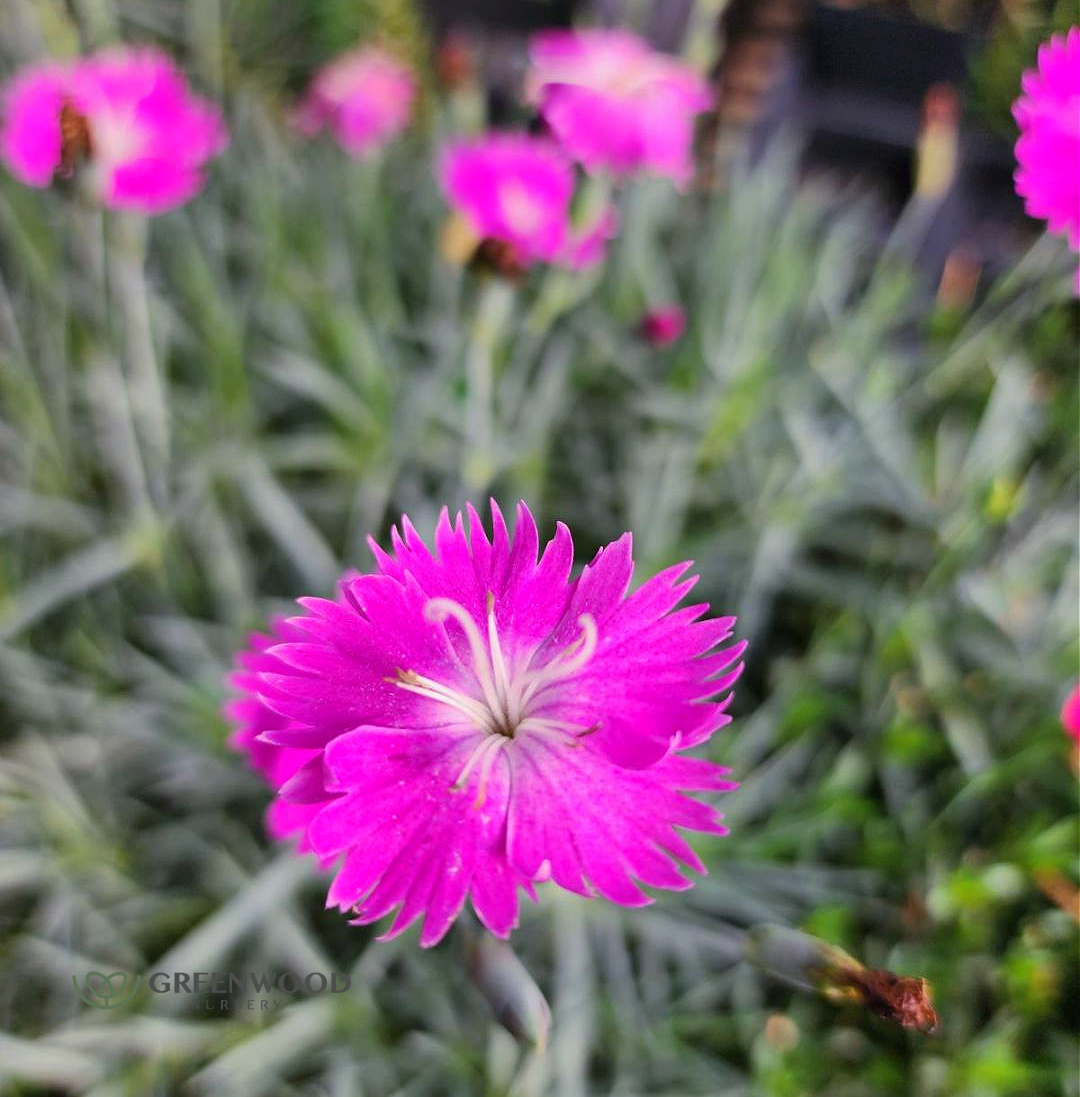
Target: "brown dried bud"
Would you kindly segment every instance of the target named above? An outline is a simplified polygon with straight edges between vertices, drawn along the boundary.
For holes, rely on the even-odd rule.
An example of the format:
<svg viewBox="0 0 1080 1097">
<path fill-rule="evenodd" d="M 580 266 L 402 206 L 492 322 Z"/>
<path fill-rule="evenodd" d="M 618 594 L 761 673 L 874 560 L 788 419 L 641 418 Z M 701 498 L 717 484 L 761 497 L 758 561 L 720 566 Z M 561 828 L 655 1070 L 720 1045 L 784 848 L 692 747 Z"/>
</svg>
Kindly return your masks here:
<svg viewBox="0 0 1080 1097">
<path fill-rule="evenodd" d="M 528 265 L 522 261 L 518 249 L 511 243 L 491 237 L 480 238 L 465 218 L 457 213 L 452 213 L 445 222 L 441 231 L 439 243 L 440 252 L 444 259 L 456 265 L 469 267 L 475 271 L 497 274 L 511 282 L 520 282 L 528 272 Z"/>
<path fill-rule="evenodd" d="M 469 264 L 475 269 L 495 273 L 511 282 L 521 282 L 529 269 L 521 260 L 517 249 L 509 242 L 489 237 L 480 242 Z"/>
<path fill-rule="evenodd" d="M 938 1025 L 938 1016 L 932 1004 L 930 983 L 926 979 L 900 976 L 888 971 L 866 968 L 847 957 L 850 962 L 835 968 L 827 978 L 831 984 L 822 988 L 826 997 L 857 1002 L 881 1018 L 897 1023 L 904 1028 L 913 1028 L 928 1034 L 934 1032 Z"/>
<path fill-rule="evenodd" d="M 62 177 L 69 177 L 81 160 L 91 155 L 92 151 L 91 136 L 87 119 L 77 111 L 70 99 L 65 98 L 60 111 L 61 157 L 56 174 Z"/>
<path fill-rule="evenodd" d="M 745 950 L 748 958 L 771 975 L 800 988 L 815 991 L 832 1001 L 856 1003 L 887 1020 L 928 1033 L 937 1029 L 938 1017 L 931 1002 L 931 988 L 927 979 L 900 976 L 891 972 L 868 968 L 843 950 L 802 932 L 777 926 L 760 926 L 753 929 L 748 936 Z"/>
<path fill-rule="evenodd" d="M 436 51 L 436 70 L 440 85 L 448 89 L 454 89 L 475 84 L 475 67 L 471 43 L 460 33 L 451 32 L 439 44 Z"/>
<path fill-rule="evenodd" d="M 922 115 L 924 124 L 936 122 L 954 125 L 958 122 L 960 113 L 960 98 L 956 88 L 947 83 L 939 83 L 930 87 L 925 94 L 922 105 Z"/>
</svg>

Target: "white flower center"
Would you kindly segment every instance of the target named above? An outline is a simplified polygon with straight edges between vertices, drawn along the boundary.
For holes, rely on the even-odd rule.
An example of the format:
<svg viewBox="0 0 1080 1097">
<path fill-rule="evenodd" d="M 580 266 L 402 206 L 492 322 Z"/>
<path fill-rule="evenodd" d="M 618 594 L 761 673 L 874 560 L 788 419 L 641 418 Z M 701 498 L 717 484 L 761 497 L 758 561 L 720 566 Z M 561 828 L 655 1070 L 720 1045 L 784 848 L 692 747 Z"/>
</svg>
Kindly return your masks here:
<svg viewBox="0 0 1080 1097">
<path fill-rule="evenodd" d="M 136 121 L 134 108 L 127 110 L 103 110 L 95 113 L 90 123 L 94 160 L 112 167 L 141 156 L 148 139 L 147 130 Z"/>
<path fill-rule="evenodd" d="M 497 197 L 500 210 L 508 225 L 513 232 L 525 237 L 533 236 L 542 226 L 545 212 L 542 203 L 531 191 L 519 182 L 511 180 L 502 184 L 499 188 Z"/>
<path fill-rule="evenodd" d="M 511 668 L 500 644 L 494 609 L 494 594 L 487 594 L 487 641 L 471 613 L 455 600 L 437 597 L 427 602 L 424 610 L 426 618 L 440 624 L 452 618 L 464 632 L 469 648 L 470 660 L 463 663 L 447 635 L 447 645 L 464 678 L 473 679 L 468 690 L 438 681 L 410 670 L 398 670 L 396 678 L 389 679 L 401 688 L 445 705 L 464 715 L 484 735 L 463 766 L 453 786 L 456 791 L 464 787 L 475 768 L 480 770 L 480 784 L 476 807 L 483 803 L 487 780 L 501 750 L 522 734 L 569 740 L 572 745 L 596 729 L 541 715 L 560 683 L 581 671 L 595 653 L 598 637 L 595 619 L 588 613 L 580 617 L 581 636 L 543 666 L 534 666 L 537 650 Z"/>
</svg>

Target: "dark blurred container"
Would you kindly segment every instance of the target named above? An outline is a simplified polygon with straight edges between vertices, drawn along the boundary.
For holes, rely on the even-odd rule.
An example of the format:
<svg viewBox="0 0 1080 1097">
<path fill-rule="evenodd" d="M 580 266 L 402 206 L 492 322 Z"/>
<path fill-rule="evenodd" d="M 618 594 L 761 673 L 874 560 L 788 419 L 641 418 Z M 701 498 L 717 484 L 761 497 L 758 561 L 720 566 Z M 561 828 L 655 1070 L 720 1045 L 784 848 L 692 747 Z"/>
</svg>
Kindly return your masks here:
<svg viewBox="0 0 1080 1097">
<path fill-rule="evenodd" d="M 978 257 L 978 263 L 993 270 L 1010 262 L 1025 242 L 1023 209 L 1012 188 L 1012 147 L 963 114 L 963 97 L 971 59 L 984 41 L 981 19 L 963 31 L 947 30 L 904 13 L 887 14 L 862 8 L 838 8 L 819 1 L 807 6 L 803 25 L 793 44 L 790 64 L 777 82 L 752 139 L 756 154 L 779 127 L 794 125 L 805 141 L 803 164 L 807 172 L 825 171 L 866 180 L 880 192 L 895 216 L 909 208 L 915 194 L 920 135 L 943 92 L 955 94 L 959 107 L 955 119 L 955 166 L 948 187 L 929 201 L 907 247 L 932 284 L 936 286 L 949 256 L 959 247 Z"/>
<path fill-rule="evenodd" d="M 422 8 L 438 35 L 453 29 L 483 29 L 527 33 L 546 27 L 569 26 L 578 5 L 576 0 L 422 0 Z"/>
<path fill-rule="evenodd" d="M 468 50 L 470 68 L 484 88 L 489 122 L 495 127 L 514 126 L 521 123 L 520 86 L 524 70 L 527 38 L 539 29 L 569 27 L 580 4 L 575 0 L 421 0 L 421 8 L 440 49 L 450 46 L 457 51 Z"/>
<path fill-rule="evenodd" d="M 966 77 L 969 42 L 965 35 L 908 19 L 896 18 L 863 9 L 836 9 L 818 3 L 811 7 L 801 45 L 796 109 L 797 121 L 808 138 L 806 164 L 832 166 L 853 170 L 871 169 L 895 206 L 903 205 L 909 195 L 913 176 L 913 158 L 925 96 L 934 85 L 961 86 Z"/>
<path fill-rule="evenodd" d="M 968 36 L 910 18 L 885 15 L 871 10 L 836 8 L 821 4 L 812 5 L 805 33 L 805 55 L 811 79 L 820 90 L 908 103 L 917 108 L 929 87 L 940 82 L 959 83 L 966 77 Z"/>
<path fill-rule="evenodd" d="M 469 29 L 528 33 L 548 27 L 569 27 L 576 16 L 588 16 L 603 25 L 624 25 L 631 21 L 628 6 L 623 0 L 422 0 L 422 9 L 438 36 L 452 30 Z M 677 52 L 682 46 L 696 0 L 652 0 L 642 27 L 643 34 L 659 49 Z"/>
</svg>

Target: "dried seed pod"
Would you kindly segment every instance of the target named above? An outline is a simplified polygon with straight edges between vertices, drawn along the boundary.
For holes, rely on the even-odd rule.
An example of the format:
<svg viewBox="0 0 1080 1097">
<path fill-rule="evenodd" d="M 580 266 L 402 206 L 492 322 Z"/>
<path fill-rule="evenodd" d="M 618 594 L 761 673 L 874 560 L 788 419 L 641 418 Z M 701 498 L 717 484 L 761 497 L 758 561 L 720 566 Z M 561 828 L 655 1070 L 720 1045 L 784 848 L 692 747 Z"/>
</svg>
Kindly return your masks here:
<svg viewBox="0 0 1080 1097">
<path fill-rule="evenodd" d="M 932 1004 L 931 986 L 925 978 L 901 976 L 888 971 L 869 968 L 839 948 L 799 931 L 777 926 L 758 926 L 749 933 L 745 949 L 748 959 L 773 976 L 802 989 L 816 991 L 832 1001 L 855 1003 L 900 1026 L 930 1033 L 938 1027 L 938 1016 Z"/>
</svg>

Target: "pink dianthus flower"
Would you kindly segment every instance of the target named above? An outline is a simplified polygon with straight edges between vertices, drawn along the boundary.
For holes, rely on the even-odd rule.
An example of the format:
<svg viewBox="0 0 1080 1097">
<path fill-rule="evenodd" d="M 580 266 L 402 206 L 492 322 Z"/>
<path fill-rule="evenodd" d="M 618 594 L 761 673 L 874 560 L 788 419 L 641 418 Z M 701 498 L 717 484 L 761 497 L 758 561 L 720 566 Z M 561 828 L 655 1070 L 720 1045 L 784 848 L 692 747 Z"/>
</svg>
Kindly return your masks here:
<svg viewBox="0 0 1080 1097">
<path fill-rule="evenodd" d="M 526 90 L 559 143 L 590 172 L 605 168 L 621 175 L 647 169 L 670 177 L 681 187 L 690 179 L 693 170 L 692 149 L 695 116 L 711 107 L 713 98 L 707 84 L 696 72 L 669 55 L 655 51 L 642 39 L 625 30 L 547 31 L 533 38 L 530 50 L 531 64 Z"/>
<path fill-rule="evenodd" d="M 111 49 L 70 63 L 46 62 L 18 73 L 5 88 L 0 146 L 0 155 L 17 178 L 32 186 L 48 186 L 56 175 L 70 174 L 78 161 L 87 159 L 99 198 L 103 205 L 156 215 L 191 199 L 203 185 L 205 162 L 225 148 L 228 137 L 218 108 L 191 93 L 173 60 L 153 48 Z"/>
<path fill-rule="evenodd" d="M 1018 166 L 1015 177 L 1017 193 L 1024 199 L 1029 216 L 1047 220 L 1049 231 L 1064 234 L 1073 250 L 1080 250 L 1080 28 L 1074 26 L 1065 37 L 1055 36 L 1039 48 L 1037 68 L 1024 72 L 1022 79 L 1022 93 L 1012 108 L 1021 133 L 1015 147 Z"/>
<path fill-rule="evenodd" d="M 298 130 L 311 137 L 325 127 L 330 129 L 341 146 L 352 156 L 359 157 L 385 144 L 405 128 L 408 123 L 416 91 L 416 81 L 411 71 L 395 58 L 374 47 L 362 47 L 343 54 L 316 74 L 294 116 Z"/>
<path fill-rule="evenodd" d="M 491 538 L 470 506 L 467 525 L 442 511 L 431 551 L 408 520 L 392 532 L 392 556 L 371 542 L 377 571 L 342 580 L 336 600 L 300 599 L 306 613 L 275 626 L 277 644 L 258 638 L 232 685 L 243 692 L 230 711 L 253 757 L 262 748 L 313 752 L 280 789 L 281 800 L 313 812 L 303 829 L 305 845 L 327 862 L 341 859 L 327 901 L 368 924 L 399 908 L 386 936 L 395 936 L 423 914 L 422 946 L 438 942 L 469 899 L 485 927 L 504 938 L 518 922 L 519 888 L 535 899 L 535 882 L 549 879 L 562 888 L 632 907 L 652 901 L 638 885 L 681 890 L 691 886 L 679 863 L 702 873 L 705 867 L 676 827 L 724 834 L 717 811 L 684 791 L 731 789 L 725 768 L 684 754 L 730 720 L 725 712 L 745 644 L 717 647 L 730 637 L 734 618 L 705 619 L 703 604 L 675 608 L 692 586 L 683 563 L 660 573 L 628 595 L 633 566 L 629 533 L 602 549 L 575 580 L 570 532 L 561 524 L 539 558 L 537 525 L 521 503 L 513 536 L 493 503 Z"/>
<path fill-rule="evenodd" d="M 549 140 L 521 134 L 495 133 L 476 139 L 456 141 L 444 150 L 440 162 L 440 180 L 451 204 L 462 213 L 475 233 L 482 239 L 493 239 L 510 244 L 522 266 L 538 260 L 578 269 L 591 266 L 603 258 L 606 243 L 616 229 L 614 210 L 604 209 L 591 224 L 580 229 L 573 224 L 570 210 L 576 181 L 571 163 Z"/>
</svg>

